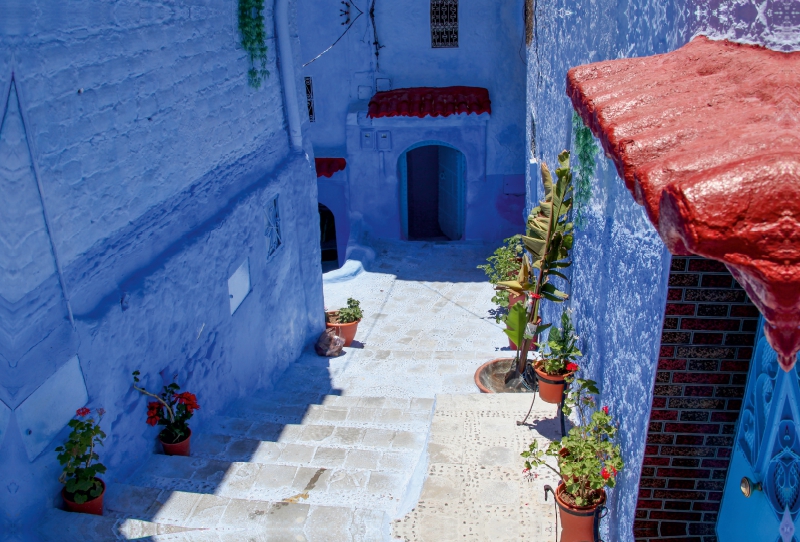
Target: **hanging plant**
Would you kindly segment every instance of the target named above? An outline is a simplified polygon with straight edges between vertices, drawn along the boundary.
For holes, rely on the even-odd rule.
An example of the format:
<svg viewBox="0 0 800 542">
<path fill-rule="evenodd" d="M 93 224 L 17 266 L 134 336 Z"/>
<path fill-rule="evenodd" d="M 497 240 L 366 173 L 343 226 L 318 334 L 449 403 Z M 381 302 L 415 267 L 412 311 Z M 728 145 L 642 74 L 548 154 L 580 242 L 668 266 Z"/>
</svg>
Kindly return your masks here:
<svg viewBox="0 0 800 542">
<path fill-rule="evenodd" d="M 595 157 L 599 150 L 591 131 L 576 112 L 573 112 L 573 127 L 575 155 L 577 159 L 577 164 L 574 168 L 575 174 L 575 215 L 574 224 L 581 229 L 585 224 L 585 207 L 588 203 L 592 194 L 592 189 L 591 185 L 596 169 Z"/>
<path fill-rule="evenodd" d="M 264 16 L 263 17 L 264 0 L 238 0 L 238 26 L 241 36 L 241 44 L 249 56 L 248 84 L 252 87 L 258 89 L 269 74 L 266 68 L 267 62 L 267 47 L 265 43 Z"/>
</svg>

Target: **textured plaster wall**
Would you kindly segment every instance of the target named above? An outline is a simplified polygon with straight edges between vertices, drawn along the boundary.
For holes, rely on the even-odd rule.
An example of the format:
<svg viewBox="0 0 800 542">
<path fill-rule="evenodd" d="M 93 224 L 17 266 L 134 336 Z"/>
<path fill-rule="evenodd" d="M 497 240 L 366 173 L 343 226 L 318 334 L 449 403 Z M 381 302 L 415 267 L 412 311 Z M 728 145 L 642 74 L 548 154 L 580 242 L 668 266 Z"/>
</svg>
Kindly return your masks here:
<svg viewBox="0 0 800 542">
<path fill-rule="evenodd" d="M 270 384 L 275 372 L 293 360 L 323 325 L 316 180 L 306 155 L 289 150 L 270 1 L 265 14 L 270 76 L 259 91 L 247 86 L 245 53 L 237 44 L 236 1 L 82 1 L 30 5 L 4 1 L 0 14 L 0 255 L 0 534 L 25 540 L 25 522 L 57 502 L 59 469 L 53 450 L 67 435 L 63 424 L 51 429 L 52 419 L 70 419 L 76 401 L 107 410 L 102 426 L 109 435 L 101 455 L 109 470 L 106 481 L 121 480 L 153 450 L 157 431 L 144 425 L 145 400 L 131 390 L 130 372 L 141 369 L 149 387 L 156 389 L 176 375 L 183 387 L 197 394 L 202 408 L 192 425 L 196 427 L 234 398 Z M 251 291 L 232 316 L 229 309 L 228 278 L 249 257 Z M 265 209 L 277 195 L 281 217 L 282 246 L 268 258 Z M 57 390 L 64 400 L 53 403 L 53 392 L 36 394 L 36 390 Z M 302 275 L 304 289 L 294 287 Z"/>
<path fill-rule="evenodd" d="M 367 231 L 376 236 L 400 237 L 399 196 L 397 181 L 397 155 L 410 145 L 428 139 L 452 140 L 461 138 L 451 122 L 411 119 L 410 124 L 396 124 L 384 118 L 383 129 L 392 130 L 393 148 L 382 165 L 378 152 L 362 153 L 353 133 L 352 111 L 366 111 L 367 101 L 375 92 L 376 84 L 388 80 L 391 88 L 464 85 L 488 88 L 492 102 L 492 115 L 480 120 L 485 126 L 478 140 L 470 133 L 463 137 L 470 142 L 463 150 L 473 165 L 468 174 L 466 238 L 498 239 L 519 229 L 523 198 L 504 193 L 504 176 L 522 175 L 525 170 L 525 57 L 523 15 L 523 1 L 463 0 L 459 1 L 459 48 L 431 48 L 430 0 L 398 1 L 379 0 L 375 2 L 375 28 L 381 47 L 377 60 L 375 56 L 373 26 L 368 16 L 370 1 L 358 0 L 354 4 L 365 13 L 333 48 L 302 70 L 313 79 L 315 120 L 308 129 L 317 156 L 348 156 L 350 220 L 364 222 L 352 231 Z M 316 0 L 298 0 L 298 26 L 304 62 L 308 62 L 335 42 L 345 29 L 341 3 Z M 443 126 L 455 133 L 437 136 L 437 126 Z M 471 132 L 471 120 L 463 125 L 463 132 Z M 351 21 L 359 12 L 351 6 Z"/>
<path fill-rule="evenodd" d="M 666 295 L 670 257 L 642 209 L 634 202 L 611 163 L 599 155 L 585 227 L 576 233 L 570 302 L 585 355 L 582 375 L 599 381 L 602 401 L 621 422 L 620 437 L 626 467 L 609 499 L 610 512 L 603 524 L 606 540 L 633 541 L 632 528 L 657 361 Z M 536 3 L 535 39 L 528 51 L 528 157 L 554 165 L 558 151 L 571 147 L 571 106 L 564 92 L 567 69 L 577 65 L 609 59 L 650 55 L 675 50 L 697 33 L 742 38 L 768 44 L 779 43 L 785 32 L 783 18 L 759 19 L 754 5 L 740 1 L 735 8 L 729 3 L 637 0 Z M 541 195 L 538 164 L 532 163 L 528 175 L 528 207 Z M 551 306 L 545 314 L 547 320 L 555 318 L 561 309 Z M 773 9 L 784 5 L 774 1 Z"/>
</svg>

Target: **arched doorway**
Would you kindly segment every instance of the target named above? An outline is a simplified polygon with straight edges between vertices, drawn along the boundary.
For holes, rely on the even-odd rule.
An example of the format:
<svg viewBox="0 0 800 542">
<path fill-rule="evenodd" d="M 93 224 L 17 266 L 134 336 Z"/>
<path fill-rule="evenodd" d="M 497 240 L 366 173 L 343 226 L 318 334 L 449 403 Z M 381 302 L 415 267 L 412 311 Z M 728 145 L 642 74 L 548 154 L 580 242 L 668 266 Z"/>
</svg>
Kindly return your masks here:
<svg viewBox="0 0 800 542">
<path fill-rule="evenodd" d="M 339 268 L 335 220 L 333 212 L 326 206 L 322 204 L 318 204 L 318 208 L 320 217 L 320 239 L 322 272 L 324 273 Z"/>
<path fill-rule="evenodd" d="M 464 155 L 455 148 L 436 142 L 424 142 L 411 147 L 399 157 L 400 182 L 401 218 L 404 238 L 411 240 L 433 239 L 456 240 L 463 238 L 464 228 L 465 191 L 464 186 L 465 160 Z"/>
</svg>

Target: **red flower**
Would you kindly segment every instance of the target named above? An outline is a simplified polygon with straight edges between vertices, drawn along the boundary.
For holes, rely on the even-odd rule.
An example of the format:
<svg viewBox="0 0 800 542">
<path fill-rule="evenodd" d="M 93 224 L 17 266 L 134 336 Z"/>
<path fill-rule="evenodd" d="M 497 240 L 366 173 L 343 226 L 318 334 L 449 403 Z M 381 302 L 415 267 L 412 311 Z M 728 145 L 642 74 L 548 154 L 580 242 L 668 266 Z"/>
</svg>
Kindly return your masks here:
<svg viewBox="0 0 800 542">
<path fill-rule="evenodd" d="M 197 402 L 195 395 L 189 392 L 184 392 L 179 394 L 175 394 L 174 397 L 180 404 L 184 404 L 186 408 L 187 412 L 192 413 L 200 408 Z"/>
<path fill-rule="evenodd" d="M 611 475 L 606 468 L 607 467 L 603 467 L 601 471 L 601 475 L 605 481 L 609 479 Z"/>
<path fill-rule="evenodd" d="M 608 406 L 604 406 L 603 405 L 602 410 L 606 415 L 609 413 L 609 409 Z"/>
<path fill-rule="evenodd" d="M 161 410 L 162 406 L 160 402 L 154 401 L 148 403 L 147 422 L 145 422 L 149 425 L 154 426 L 158 423 L 161 418 Z"/>
<path fill-rule="evenodd" d="M 81 408 L 76 411 L 76 415 L 82 417 L 86 416 L 90 414 L 90 409 L 86 407 L 82 407 L 84 408 Z"/>
<path fill-rule="evenodd" d="M 578 370 L 579 370 L 580 367 L 576 364 L 571 362 L 566 365 L 566 370 L 569 372 L 574 372 Z"/>
<path fill-rule="evenodd" d="M 530 294 L 532 299 L 537 299 L 537 300 L 542 298 L 543 297 L 539 294 L 535 293 L 532 293 Z"/>
<path fill-rule="evenodd" d="M 618 472 L 616 468 L 612 466 L 611 468 L 614 475 L 616 476 L 617 472 Z"/>
</svg>

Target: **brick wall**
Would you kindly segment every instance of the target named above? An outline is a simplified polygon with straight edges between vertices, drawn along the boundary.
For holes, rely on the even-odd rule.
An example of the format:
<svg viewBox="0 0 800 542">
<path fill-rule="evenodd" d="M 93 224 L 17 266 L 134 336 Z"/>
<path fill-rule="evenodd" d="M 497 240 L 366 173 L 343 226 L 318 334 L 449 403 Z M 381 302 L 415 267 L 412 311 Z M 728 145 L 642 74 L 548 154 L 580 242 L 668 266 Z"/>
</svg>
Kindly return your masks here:
<svg viewBox="0 0 800 542">
<path fill-rule="evenodd" d="M 634 534 L 637 542 L 673 539 L 685 542 L 716 542 L 715 527 L 732 448 L 735 426 L 739 414 L 759 313 L 740 286 L 719 262 L 696 257 L 672 259 L 658 370 L 642 471 Z"/>
</svg>

